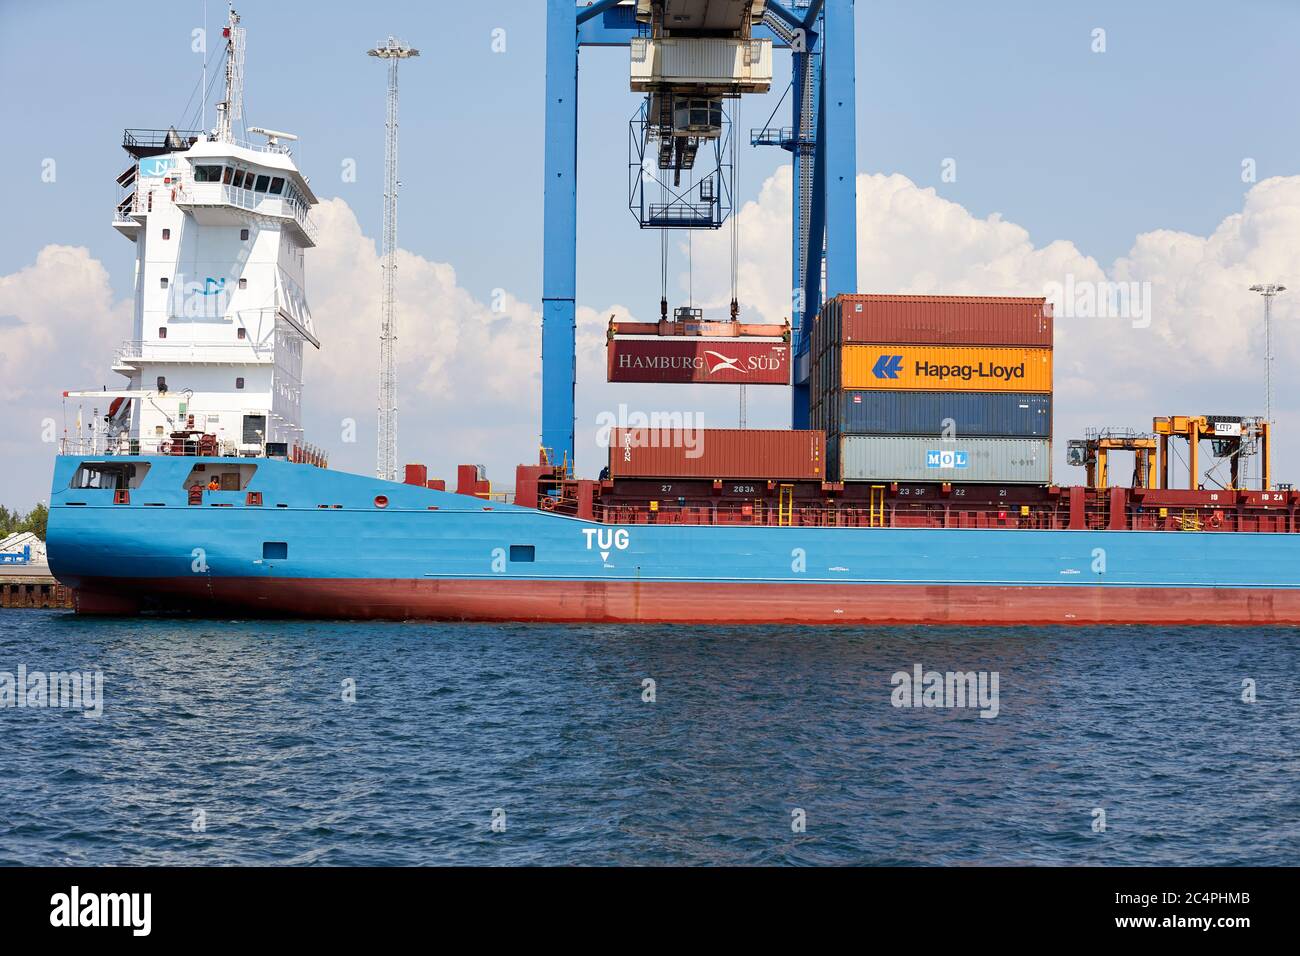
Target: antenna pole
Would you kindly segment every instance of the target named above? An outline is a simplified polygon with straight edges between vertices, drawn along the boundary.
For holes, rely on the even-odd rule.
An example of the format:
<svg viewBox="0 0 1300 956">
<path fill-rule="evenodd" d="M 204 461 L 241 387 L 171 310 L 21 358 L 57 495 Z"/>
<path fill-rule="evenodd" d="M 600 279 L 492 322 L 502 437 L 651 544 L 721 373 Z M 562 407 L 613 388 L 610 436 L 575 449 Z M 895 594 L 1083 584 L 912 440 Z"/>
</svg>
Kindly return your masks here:
<svg viewBox="0 0 1300 956">
<path fill-rule="evenodd" d="M 207 2 L 204 0 L 203 11 L 203 48 L 201 57 L 202 61 L 200 120 L 199 128 L 206 131 L 206 100 L 208 93 L 207 77 L 208 57 L 208 51 L 207 32 L 208 28 L 207 9 Z"/>
<path fill-rule="evenodd" d="M 242 118 L 244 41 L 245 30 L 238 26 L 240 18 L 232 6 L 229 10 L 228 23 L 223 32 L 227 46 L 225 69 L 225 89 L 223 101 L 217 104 L 218 117 L 217 140 L 224 143 L 234 142 L 233 131 L 233 120 Z"/>
<path fill-rule="evenodd" d="M 397 409 L 395 355 L 395 263 L 397 220 L 397 197 L 399 182 L 397 176 L 398 118 L 398 65 L 401 59 L 419 56 L 419 51 L 403 44 L 390 35 L 387 41 L 368 51 L 368 55 L 388 60 L 387 111 L 385 145 L 385 172 L 382 253 L 383 284 L 381 305 L 377 457 L 376 474 L 379 479 L 396 480 L 396 427 Z"/>
</svg>

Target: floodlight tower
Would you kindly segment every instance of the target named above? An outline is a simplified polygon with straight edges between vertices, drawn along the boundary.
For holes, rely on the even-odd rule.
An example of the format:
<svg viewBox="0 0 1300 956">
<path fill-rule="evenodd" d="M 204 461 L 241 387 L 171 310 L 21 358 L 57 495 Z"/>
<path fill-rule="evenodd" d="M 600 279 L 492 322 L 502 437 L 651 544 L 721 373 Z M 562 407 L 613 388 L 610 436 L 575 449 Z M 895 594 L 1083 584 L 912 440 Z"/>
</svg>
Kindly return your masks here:
<svg viewBox="0 0 1300 956">
<path fill-rule="evenodd" d="M 394 344 L 395 340 L 395 265 L 397 208 L 398 64 L 403 59 L 418 56 L 419 52 L 390 36 L 385 42 L 368 51 L 368 55 L 388 60 L 387 112 L 385 146 L 385 173 L 382 254 L 383 283 L 381 317 L 378 416 L 377 478 L 396 480 L 396 422 L 397 410 Z"/>
<path fill-rule="evenodd" d="M 1271 339 L 1271 300 L 1278 294 L 1286 291 L 1286 286 L 1278 284 L 1269 283 L 1252 285 L 1248 290 L 1260 294 L 1264 297 L 1265 305 L 1266 345 L 1266 410 L 1265 419 L 1271 427 L 1273 423 L 1271 408 L 1273 391 L 1271 377 L 1273 357 Z"/>
</svg>

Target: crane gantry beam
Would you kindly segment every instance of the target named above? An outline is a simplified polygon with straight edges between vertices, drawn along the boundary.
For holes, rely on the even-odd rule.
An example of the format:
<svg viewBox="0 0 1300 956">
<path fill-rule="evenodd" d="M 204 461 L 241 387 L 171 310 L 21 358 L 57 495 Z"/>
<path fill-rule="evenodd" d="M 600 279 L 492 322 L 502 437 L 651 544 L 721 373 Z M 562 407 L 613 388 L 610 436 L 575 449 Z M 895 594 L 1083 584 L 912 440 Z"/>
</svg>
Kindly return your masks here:
<svg viewBox="0 0 1300 956">
<path fill-rule="evenodd" d="M 751 34 L 792 52 L 794 169 L 791 294 L 791 320 L 794 349 L 791 418 L 794 428 L 808 427 L 808 327 L 824 300 L 838 294 L 856 292 L 856 161 L 854 0 L 812 0 L 805 5 L 766 0 L 763 21 Z M 541 442 L 553 463 L 573 465 L 575 427 L 578 53 L 582 46 L 627 46 L 646 29 L 636 18 L 636 3 L 602 0 L 579 6 L 572 0 L 547 0 L 544 184 L 544 254 L 542 308 L 542 407 Z"/>
</svg>

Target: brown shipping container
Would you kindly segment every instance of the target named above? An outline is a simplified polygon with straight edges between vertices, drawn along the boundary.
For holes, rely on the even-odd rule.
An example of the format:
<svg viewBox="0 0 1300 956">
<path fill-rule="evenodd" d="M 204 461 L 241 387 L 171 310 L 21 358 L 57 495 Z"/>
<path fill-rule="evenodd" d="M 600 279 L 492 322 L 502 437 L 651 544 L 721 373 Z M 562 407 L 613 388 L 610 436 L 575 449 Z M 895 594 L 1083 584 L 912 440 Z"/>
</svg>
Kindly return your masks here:
<svg viewBox="0 0 1300 956">
<path fill-rule="evenodd" d="M 843 295 L 831 300 L 822 312 L 829 325 L 821 330 L 823 348 L 835 343 L 966 345 L 1016 346 L 1050 348 L 1053 343 L 1053 307 L 1043 298 L 972 296 L 897 295 Z"/>
<path fill-rule="evenodd" d="M 611 477 L 666 478 L 822 480 L 825 475 L 824 432 L 811 430 L 711 429 L 645 429 L 615 429 L 611 432 L 609 463 Z"/>
<path fill-rule="evenodd" d="M 730 339 L 716 340 L 678 338 L 616 339 L 609 340 L 607 348 L 607 381 L 612 382 L 753 384 L 788 385 L 790 380 L 790 346 L 783 342 Z"/>
</svg>

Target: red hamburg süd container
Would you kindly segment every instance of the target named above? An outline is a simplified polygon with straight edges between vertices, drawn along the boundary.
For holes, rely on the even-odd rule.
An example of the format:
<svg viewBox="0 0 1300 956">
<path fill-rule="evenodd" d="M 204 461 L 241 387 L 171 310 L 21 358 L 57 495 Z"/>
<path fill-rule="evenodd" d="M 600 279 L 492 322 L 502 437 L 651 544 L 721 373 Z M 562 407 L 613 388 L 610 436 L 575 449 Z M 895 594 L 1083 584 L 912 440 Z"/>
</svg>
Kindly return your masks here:
<svg viewBox="0 0 1300 956">
<path fill-rule="evenodd" d="M 427 481 L 427 466 L 422 464 L 417 464 L 407 463 L 405 467 L 404 484 L 413 485 L 424 487 Z"/>
<path fill-rule="evenodd" d="M 825 476 L 825 437 L 823 432 L 813 430 L 704 429 L 615 429 L 611 432 L 609 455 L 610 476 L 614 478 L 676 478 L 822 480 Z"/>
<path fill-rule="evenodd" d="M 816 330 L 822 348 L 854 343 L 1017 346 L 1050 348 L 1053 344 L 1053 308 L 1044 298 L 975 296 L 909 295 L 841 295 L 828 302 L 821 317 L 828 325 Z"/>
<path fill-rule="evenodd" d="M 643 383 L 703 383 L 788 385 L 790 381 L 790 351 L 788 343 L 734 339 L 712 340 L 676 337 L 647 339 L 610 339 L 607 348 L 608 382 Z"/>
</svg>

